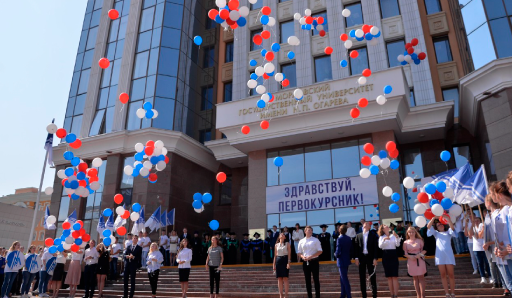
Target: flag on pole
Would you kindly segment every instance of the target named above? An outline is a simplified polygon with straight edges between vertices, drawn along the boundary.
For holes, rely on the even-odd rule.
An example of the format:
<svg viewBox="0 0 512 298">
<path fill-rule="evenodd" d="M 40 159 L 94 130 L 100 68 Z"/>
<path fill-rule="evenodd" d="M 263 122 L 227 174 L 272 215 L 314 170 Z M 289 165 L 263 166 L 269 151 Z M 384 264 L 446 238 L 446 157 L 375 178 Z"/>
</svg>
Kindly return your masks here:
<svg viewBox="0 0 512 298">
<path fill-rule="evenodd" d="M 472 175 L 471 170 L 471 164 L 467 163 L 456 172 L 449 180 L 449 184 L 450 188 L 452 188 L 454 192 L 454 197 L 457 197 L 457 195 L 460 189 L 470 180 Z"/>
<path fill-rule="evenodd" d="M 77 222 L 76 208 L 68 217 L 65 221 L 68 222 L 72 225 Z"/>
<path fill-rule="evenodd" d="M 163 228 L 167 226 L 167 214 L 166 210 L 161 210 L 160 221 L 160 227 Z"/>
<path fill-rule="evenodd" d="M 166 220 L 166 224 L 167 226 L 172 225 L 174 225 L 175 217 L 175 209 L 173 209 L 167 213 Z"/>
<path fill-rule="evenodd" d="M 132 234 L 136 235 L 140 232 L 143 232 L 144 230 L 144 220 L 143 218 L 144 214 L 143 207 L 139 213 L 139 219 L 133 224 L 132 231 L 131 229 Z"/>
<path fill-rule="evenodd" d="M 144 208 L 143 206 L 140 212 L 140 214 L 139 221 L 138 219 L 140 231 L 145 232 L 145 221 Z"/>
<path fill-rule="evenodd" d="M 150 230 L 151 232 L 158 228 L 160 223 L 160 219 L 161 207 L 160 205 L 146 222 L 144 225 L 146 228 L 150 228 Z"/>
<path fill-rule="evenodd" d="M 44 147 L 44 148 L 47 152 L 48 158 L 47 162 L 49 166 L 53 166 L 53 134 L 49 133 L 48 134 Z M 52 123 L 54 123 L 55 119 L 54 120 L 53 118 Z"/>
<path fill-rule="evenodd" d="M 114 230 L 114 217 L 113 212 L 109 217 L 106 223 L 106 229 L 110 230 L 112 233 Z"/>
<path fill-rule="evenodd" d="M 124 219 L 120 216 L 118 215 L 116 218 L 115 222 L 114 223 L 114 229 L 116 230 L 122 226 L 123 226 L 127 223 L 126 219 Z"/>
<path fill-rule="evenodd" d="M 476 206 L 485 202 L 485 197 L 488 193 L 486 176 L 484 166 L 483 164 L 479 169 L 460 190 L 458 194 L 455 197 L 455 201 L 460 204 L 467 204 L 471 207 Z"/>
<path fill-rule="evenodd" d="M 105 221 L 103 216 L 100 216 L 97 227 L 97 231 L 99 235 L 102 235 L 103 232 L 106 228 Z"/>
<path fill-rule="evenodd" d="M 46 206 L 46 208 L 44 220 L 44 228 L 47 230 L 55 230 L 56 228 L 55 224 L 49 224 L 48 225 L 47 220 L 50 215 L 50 213 L 49 206 Z"/>
</svg>

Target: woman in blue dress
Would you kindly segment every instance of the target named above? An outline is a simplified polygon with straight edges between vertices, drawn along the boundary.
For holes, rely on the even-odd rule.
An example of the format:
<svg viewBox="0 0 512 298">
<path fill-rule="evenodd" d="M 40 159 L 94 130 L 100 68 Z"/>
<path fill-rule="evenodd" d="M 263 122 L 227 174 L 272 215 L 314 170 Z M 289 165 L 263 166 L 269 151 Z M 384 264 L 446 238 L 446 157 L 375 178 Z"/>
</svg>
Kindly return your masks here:
<svg viewBox="0 0 512 298">
<path fill-rule="evenodd" d="M 451 238 L 456 236 L 453 224 L 450 218 L 446 215 L 441 215 L 448 224 L 451 227 L 447 230 L 445 225 L 438 221 L 436 225 L 437 230 L 432 226 L 436 220 L 441 218 L 436 216 L 437 217 L 432 218 L 427 227 L 427 237 L 435 236 L 436 241 L 435 263 L 439 270 L 440 271 L 441 279 L 447 298 L 455 298 L 455 285 L 454 274 L 455 258 L 453 252 Z M 450 294 L 446 278 L 447 276 L 450 282 L 451 294 Z"/>
</svg>

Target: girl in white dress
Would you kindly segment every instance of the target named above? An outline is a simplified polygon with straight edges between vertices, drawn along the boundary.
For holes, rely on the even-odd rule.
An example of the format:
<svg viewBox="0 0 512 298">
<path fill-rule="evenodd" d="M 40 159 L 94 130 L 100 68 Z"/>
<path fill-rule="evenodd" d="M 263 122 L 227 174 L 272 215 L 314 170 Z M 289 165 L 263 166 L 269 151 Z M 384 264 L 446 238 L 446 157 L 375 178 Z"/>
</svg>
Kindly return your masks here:
<svg viewBox="0 0 512 298">
<path fill-rule="evenodd" d="M 433 217 L 427 227 L 427 236 L 435 236 L 436 242 L 435 263 L 439 270 L 441 277 L 441 279 L 447 298 L 455 298 L 455 286 L 454 273 L 455 259 L 452 248 L 451 242 L 451 238 L 456 236 L 453 224 L 450 218 L 445 215 L 441 216 L 447 221 L 450 227 L 447 231 L 445 225 L 438 221 L 436 225 L 437 231 L 433 227 L 434 221 L 441 218 L 439 217 Z M 452 293 L 450 295 L 446 277 L 448 276 Z"/>
<path fill-rule="evenodd" d="M 179 238 L 175 230 L 174 230 L 172 231 L 171 231 L 169 239 L 170 243 L 169 249 L 170 253 L 170 264 L 172 267 L 175 263 L 176 255 L 178 250 Z"/>
</svg>

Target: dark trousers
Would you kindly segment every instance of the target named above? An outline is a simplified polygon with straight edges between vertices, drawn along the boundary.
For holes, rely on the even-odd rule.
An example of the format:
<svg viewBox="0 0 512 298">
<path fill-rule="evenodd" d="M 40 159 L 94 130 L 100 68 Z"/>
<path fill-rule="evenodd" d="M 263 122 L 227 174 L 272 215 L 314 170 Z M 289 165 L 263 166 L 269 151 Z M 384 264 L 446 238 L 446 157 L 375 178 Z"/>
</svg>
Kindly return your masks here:
<svg viewBox="0 0 512 298">
<path fill-rule="evenodd" d="M 159 274 L 159 270 L 156 270 L 148 274 L 149 280 L 150 281 L 151 289 L 153 295 L 156 295 L 157 286 L 158 282 Z"/>
<path fill-rule="evenodd" d="M 28 271 L 23 271 L 23 281 L 21 294 L 24 295 L 24 294 L 28 294 L 31 284 L 34 279 L 38 274 L 38 272 L 36 273 L 31 273 Z"/>
<path fill-rule="evenodd" d="M 216 271 L 216 269 L 219 267 L 215 266 L 209 266 L 210 287 L 210 294 L 213 294 L 214 288 L 214 282 L 216 285 L 216 294 L 219 294 L 220 276 L 220 271 Z"/>
<path fill-rule="evenodd" d="M 83 278 L 84 276 L 84 280 L 85 297 L 93 297 L 96 284 L 96 268 L 97 264 L 92 264 L 90 265 L 86 265 L 84 269 Z"/>
<path fill-rule="evenodd" d="M 125 266 L 124 275 L 124 298 L 128 298 L 129 297 L 131 298 L 134 296 L 135 288 L 136 268 L 135 266 L 131 266 L 127 265 L 129 266 Z M 130 295 L 128 296 L 128 284 L 130 278 Z"/>
<path fill-rule="evenodd" d="M 110 268 L 109 272 L 110 274 L 110 279 L 112 280 L 116 280 L 117 278 L 117 270 L 118 258 L 112 258 L 109 264 Z"/>
<path fill-rule="evenodd" d="M 316 298 L 320 298 L 320 292 L 319 269 L 319 262 L 318 258 L 313 260 L 309 260 L 309 262 L 303 262 L 303 269 L 308 296 L 308 298 L 312 298 L 312 292 L 311 275 L 313 275 L 313 278 L 315 286 L 315 294 Z"/>
<path fill-rule="evenodd" d="M 479 272 L 481 277 L 491 277 L 490 269 L 489 264 L 486 257 L 485 252 L 486 251 L 476 251 L 474 252 L 477 259 L 477 261 Z"/>
<path fill-rule="evenodd" d="M 374 274 L 373 273 L 375 269 L 373 265 L 373 258 L 369 257 L 368 255 L 364 255 L 360 260 L 359 258 L 359 266 L 360 286 L 363 298 L 367 298 L 366 285 L 366 271 L 368 271 L 368 275 Z M 378 297 L 377 296 L 377 292 L 376 275 L 375 273 L 370 279 L 372 287 L 372 293 L 374 298 Z"/>
<path fill-rule="evenodd" d="M 13 283 L 10 293 L 13 295 L 21 295 L 21 288 L 23 280 L 22 269 L 20 269 L 17 274 Z"/>
<path fill-rule="evenodd" d="M 340 298 L 351 298 L 351 289 L 348 277 L 348 266 L 340 266 L 342 267 L 338 267 L 340 276 L 340 280 L 341 290 Z"/>
<path fill-rule="evenodd" d="M 165 250 L 163 247 L 159 247 L 161 248 L 159 249 L 162 254 L 164 258 L 164 264 L 162 265 L 166 266 L 170 266 L 170 251 Z"/>
</svg>

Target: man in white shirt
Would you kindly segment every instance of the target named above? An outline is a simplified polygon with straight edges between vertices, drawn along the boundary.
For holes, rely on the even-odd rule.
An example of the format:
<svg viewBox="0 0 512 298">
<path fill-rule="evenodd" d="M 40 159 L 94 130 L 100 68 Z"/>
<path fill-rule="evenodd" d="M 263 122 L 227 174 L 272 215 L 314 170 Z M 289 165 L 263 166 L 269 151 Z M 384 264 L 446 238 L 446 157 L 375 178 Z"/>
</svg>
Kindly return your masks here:
<svg viewBox="0 0 512 298">
<path fill-rule="evenodd" d="M 354 239 L 356 236 L 357 235 L 355 229 L 352 227 L 351 222 L 347 222 L 347 231 L 346 235 L 350 237 L 352 239 Z"/>
<path fill-rule="evenodd" d="M 355 264 L 359 267 L 360 287 L 363 298 L 367 298 L 366 287 L 366 274 L 371 275 L 370 282 L 371 280 L 373 298 L 377 298 L 377 287 L 375 271 L 375 266 L 377 266 L 378 253 L 379 249 L 378 246 L 379 236 L 373 231 L 371 231 L 371 222 L 364 222 L 362 233 L 357 234 L 354 241 L 355 249 Z"/>
<path fill-rule="evenodd" d="M 124 251 L 130 246 L 132 245 L 132 239 L 133 235 L 132 233 L 128 233 L 127 236 L 127 240 L 124 241 Z"/>
<path fill-rule="evenodd" d="M 320 298 L 320 292 L 319 269 L 319 261 L 318 257 L 322 254 L 322 249 L 320 241 L 316 237 L 312 237 L 313 233 L 313 230 L 311 226 L 306 226 L 304 230 L 306 237 L 299 241 L 297 256 L 303 261 L 303 268 L 308 296 L 308 298 L 312 298 L 312 291 L 311 276 L 312 274 L 315 286 L 315 294 L 316 298 Z"/>
<path fill-rule="evenodd" d="M 122 252 L 122 248 L 120 244 L 118 242 L 118 238 L 116 235 L 115 240 L 115 241 L 110 247 L 110 255 L 111 259 L 110 264 L 110 279 L 113 280 L 117 280 L 118 276 L 117 275 L 117 266 L 119 257 L 119 253 Z"/>
<path fill-rule="evenodd" d="M 142 268 L 144 268 L 145 269 L 147 265 L 146 263 L 147 255 L 148 255 L 151 242 L 146 232 L 142 233 L 141 231 L 139 234 L 139 246 L 143 247 L 142 248 L 142 261 L 141 259 L 142 264 Z"/>
<path fill-rule="evenodd" d="M 168 248 L 170 243 L 170 242 L 165 230 L 162 230 L 162 233 L 160 237 L 159 243 L 160 251 L 164 257 L 164 264 L 165 266 L 169 266 L 170 264 L 170 256 Z"/>
<path fill-rule="evenodd" d="M 82 298 L 91 298 L 94 296 L 94 292 L 96 284 L 96 269 L 98 261 L 99 254 L 96 248 L 96 244 L 94 240 L 90 240 L 89 245 L 90 247 L 85 251 L 84 256 L 84 260 L 86 264 L 84 270 L 84 282 L 85 294 Z"/>
</svg>

